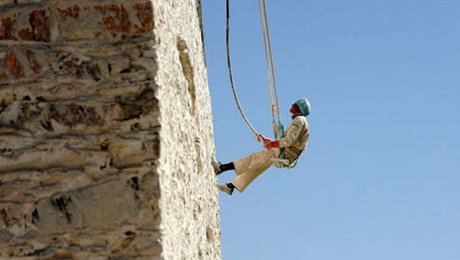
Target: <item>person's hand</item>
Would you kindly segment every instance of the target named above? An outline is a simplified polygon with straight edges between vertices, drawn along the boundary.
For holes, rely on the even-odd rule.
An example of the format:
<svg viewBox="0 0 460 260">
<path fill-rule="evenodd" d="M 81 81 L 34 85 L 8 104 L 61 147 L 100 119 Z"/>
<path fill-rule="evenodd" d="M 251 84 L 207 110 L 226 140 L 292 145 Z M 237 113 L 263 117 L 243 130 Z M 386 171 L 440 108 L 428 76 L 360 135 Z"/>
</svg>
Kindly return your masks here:
<svg viewBox="0 0 460 260">
<path fill-rule="evenodd" d="M 272 141 L 264 143 L 263 147 L 268 150 L 272 149 L 273 148 L 279 148 L 279 142 L 277 139 L 276 141 Z"/>
<path fill-rule="evenodd" d="M 274 140 L 270 140 L 272 139 L 267 138 L 261 134 L 257 133 L 256 135 L 255 133 L 255 139 L 259 142 L 263 142 L 265 145 L 265 143 L 273 141 Z"/>
</svg>

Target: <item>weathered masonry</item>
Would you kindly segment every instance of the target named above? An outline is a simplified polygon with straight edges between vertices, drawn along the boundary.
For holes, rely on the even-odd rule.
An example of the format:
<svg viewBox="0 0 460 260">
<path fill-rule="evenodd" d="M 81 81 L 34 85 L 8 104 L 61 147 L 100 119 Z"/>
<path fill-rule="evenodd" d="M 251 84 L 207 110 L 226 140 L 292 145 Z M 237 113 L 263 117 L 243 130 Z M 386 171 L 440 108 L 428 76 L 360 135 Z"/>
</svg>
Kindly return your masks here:
<svg viewBox="0 0 460 260">
<path fill-rule="evenodd" d="M 201 0 L 146 0 L 0 0 L 0 259 L 221 259 L 217 192 L 210 162 L 214 152 L 211 106 L 208 88 L 201 25 Z"/>
</svg>

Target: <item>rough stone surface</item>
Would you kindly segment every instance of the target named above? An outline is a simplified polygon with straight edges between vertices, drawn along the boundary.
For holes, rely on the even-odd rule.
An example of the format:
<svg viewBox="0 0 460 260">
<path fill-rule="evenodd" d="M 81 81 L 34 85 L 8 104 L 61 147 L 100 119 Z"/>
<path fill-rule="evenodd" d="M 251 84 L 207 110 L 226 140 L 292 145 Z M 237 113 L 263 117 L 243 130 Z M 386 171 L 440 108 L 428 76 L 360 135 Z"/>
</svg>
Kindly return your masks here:
<svg viewBox="0 0 460 260">
<path fill-rule="evenodd" d="M 0 0 L 0 259 L 221 259 L 220 236 L 216 180 L 210 164 L 214 151 L 211 106 L 207 82 L 201 24 L 201 2 L 197 0 L 178 1 L 168 0 L 63 0 Z"/>
</svg>

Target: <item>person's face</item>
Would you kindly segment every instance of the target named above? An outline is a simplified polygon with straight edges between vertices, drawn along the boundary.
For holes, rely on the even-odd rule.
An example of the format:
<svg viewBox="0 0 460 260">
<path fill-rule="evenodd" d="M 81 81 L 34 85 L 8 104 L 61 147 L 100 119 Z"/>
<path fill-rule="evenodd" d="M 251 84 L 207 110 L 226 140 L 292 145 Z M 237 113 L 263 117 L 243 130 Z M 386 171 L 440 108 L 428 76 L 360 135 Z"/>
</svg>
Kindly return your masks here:
<svg viewBox="0 0 460 260">
<path fill-rule="evenodd" d="M 290 110 L 290 111 L 292 114 L 296 114 L 300 112 L 300 110 L 296 104 L 293 104 Z"/>
</svg>

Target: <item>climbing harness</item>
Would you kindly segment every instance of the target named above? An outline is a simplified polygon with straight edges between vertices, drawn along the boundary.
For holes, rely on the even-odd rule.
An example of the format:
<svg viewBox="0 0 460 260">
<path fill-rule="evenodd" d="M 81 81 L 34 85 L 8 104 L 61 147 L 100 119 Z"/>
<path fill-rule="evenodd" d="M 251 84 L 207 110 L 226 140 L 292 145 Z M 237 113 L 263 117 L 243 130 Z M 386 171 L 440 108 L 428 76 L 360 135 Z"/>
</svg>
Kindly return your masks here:
<svg viewBox="0 0 460 260">
<path fill-rule="evenodd" d="M 272 121 L 274 136 L 277 141 L 284 137 L 284 127 L 281 122 L 275 75 L 273 59 L 267 15 L 265 0 L 259 0 L 259 6 L 261 23 L 263 34 L 265 57 L 269 89 L 270 97 L 270 106 L 272 117 Z M 228 67 L 231 85 L 234 98 L 241 115 L 248 126 L 254 134 L 258 133 L 251 124 L 247 118 L 240 104 L 238 96 L 235 88 L 233 79 L 230 55 L 230 32 L 229 28 L 230 16 L 230 0 L 226 0 L 226 35 L 227 57 Z M 285 148 L 280 148 L 281 152 L 279 158 L 273 158 L 273 165 L 279 168 L 293 168 L 297 165 L 298 157 L 297 157 L 294 164 L 290 164 L 289 160 L 285 159 Z M 275 108 L 276 106 L 278 120 L 278 124 L 276 123 L 275 116 Z M 261 137 L 258 142 L 262 142 Z"/>
<path fill-rule="evenodd" d="M 299 153 L 299 155 L 292 164 L 290 164 L 288 159 L 276 158 L 272 158 L 272 162 L 275 167 L 280 168 L 292 169 L 295 168 L 298 162 L 300 155 Z"/>
<path fill-rule="evenodd" d="M 303 151 L 298 150 L 295 146 L 287 147 L 293 151 L 298 154 L 297 155 L 296 159 L 294 160 L 292 164 L 290 164 L 288 159 L 286 159 L 280 155 L 280 157 L 278 158 L 273 158 L 272 161 L 273 165 L 278 168 L 285 168 L 290 169 L 295 168 L 301 155 Z M 306 133 L 306 130 L 303 130 L 299 136 L 299 140 L 300 138 L 301 140 Z"/>
</svg>

